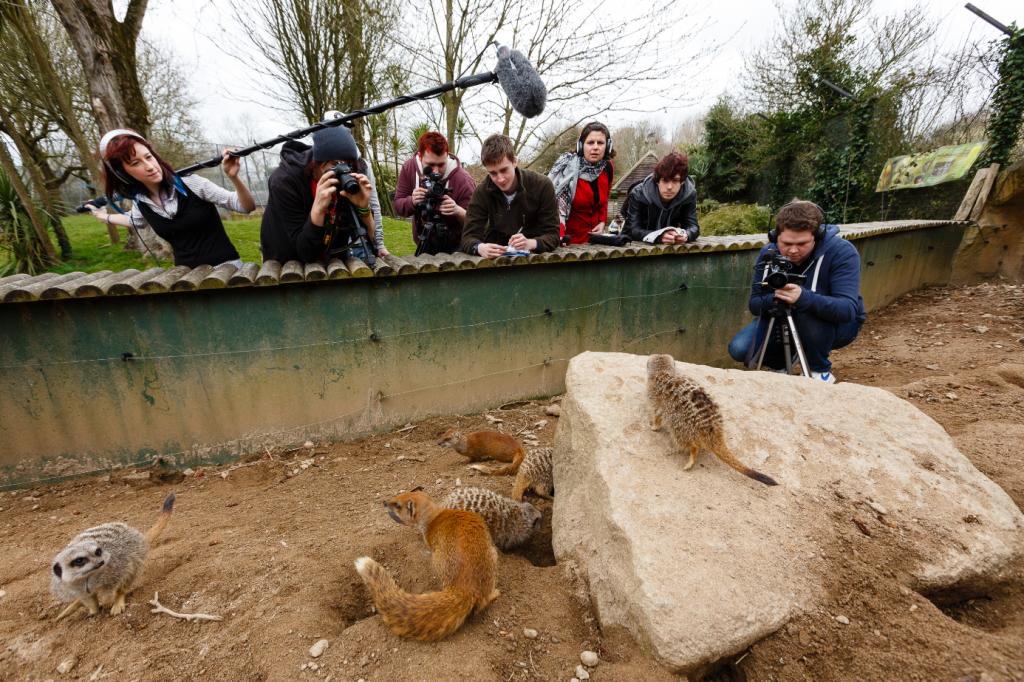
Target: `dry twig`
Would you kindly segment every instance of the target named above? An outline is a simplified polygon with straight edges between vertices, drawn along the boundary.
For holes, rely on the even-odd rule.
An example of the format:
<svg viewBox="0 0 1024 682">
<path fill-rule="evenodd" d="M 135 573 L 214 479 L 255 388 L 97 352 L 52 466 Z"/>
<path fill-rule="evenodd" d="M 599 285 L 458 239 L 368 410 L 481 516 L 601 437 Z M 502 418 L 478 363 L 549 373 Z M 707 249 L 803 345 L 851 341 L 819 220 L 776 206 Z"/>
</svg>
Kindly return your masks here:
<svg viewBox="0 0 1024 682">
<path fill-rule="evenodd" d="M 214 615 L 200 614 L 183 614 L 175 612 L 161 605 L 158 600 L 158 592 L 155 592 L 154 599 L 148 602 L 157 608 L 151 609 L 151 613 L 164 613 L 173 617 L 184 619 L 190 622 L 198 620 L 223 621 L 223 617 Z"/>
</svg>

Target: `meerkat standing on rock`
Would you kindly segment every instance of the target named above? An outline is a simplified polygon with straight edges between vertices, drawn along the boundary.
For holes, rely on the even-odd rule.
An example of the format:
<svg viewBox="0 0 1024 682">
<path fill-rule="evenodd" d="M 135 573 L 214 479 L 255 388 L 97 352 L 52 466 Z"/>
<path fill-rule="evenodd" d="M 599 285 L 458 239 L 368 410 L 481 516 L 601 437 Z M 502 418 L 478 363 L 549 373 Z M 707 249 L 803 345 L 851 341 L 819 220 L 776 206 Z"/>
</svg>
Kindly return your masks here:
<svg viewBox="0 0 1024 682">
<path fill-rule="evenodd" d="M 149 544 L 162 533 L 173 510 L 175 495 L 173 491 L 165 498 L 160 517 L 145 534 L 121 522 L 108 523 L 86 530 L 76 537 L 57 555 L 52 566 L 51 592 L 63 601 L 73 601 L 56 619 L 61 620 L 83 606 L 88 608 L 90 617 L 96 615 L 101 607 L 109 607 L 112 615 L 120 614 L 125 609 L 125 597 L 132 589 L 143 568 Z"/>
<path fill-rule="evenodd" d="M 768 486 L 778 485 L 773 479 L 744 465 L 736 459 L 726 445 L 724 437 L 724 423 L 719 407 L 701 386 L 689 378 L 677 372 L 674 359 L 669 355 L 651 355 L 648 361 L 647 396 L 653 412 L 653 430 L 659 430 L 663 422 L 667 423 L 671 435 L 679 447 L 689 451 L 690 457 L 683 470 L 691 469 L 701 448 L 706 448 L 735 470 Z"/>
<path fill-rule="evenodd" d="M 542 514 L 530 503 L 512 500 L 486 489 L 461 487 L 455 489 L 442 503 L 443 508 L 464 510 L 477 513 L 482 517 L 490 532 L 491 539 L 499 549 L 506 550 L 525 543 L 540 526 L 542 521 Z M 528 456 L 523 465 L 530 461 Z M 521 468 L 519 476 L 524 472 Z"/>
<path fill-rule="evenodd" d="M 384 620 L 397 635 L 414 639 L 432 641 L 441 639 L 458 629 L 474 609 L 481 610 L 501 594 L 494 586 L 497 567 L 497 553 L 484 520 L 475 512 L 441 509 L 420 487 L 384 503 L 387 512 L 396 522 L 419 529 L 432 553 L 434 567 L 442 582 L 443 591 L 417 595 L 410 594 L 398 587 L 387 571 L 370 557 L 359 557 L 354 564 L 366 584 Z"/>
<path fill-rule="evenodd" d="M 530 450 L 520 467 L 513 487 L 512 500 L 521 501 L 525 491 L 531 489 L 539 496 L 546 499 L 553 499 L 552 448 L 547 447 Z M 472 468 L 478 468 L 475 464 Z"/>
<path fill-rule="evenodd" d="M 470 462 L 475 462 L 487 459 L 495 459 L 502 462 L 511 462 L 507 466 L 498 468 L 478 467 L 474 468 L 488 475 L 508 475 L 516 473 L 526 454 L 522 447 L 512 436 L 495 432 L 479 432 L 463 435 L 456 429 L 450 429 L 442 437 L 438 445 L 444 447 L 451 447 Z"/>
</svg>

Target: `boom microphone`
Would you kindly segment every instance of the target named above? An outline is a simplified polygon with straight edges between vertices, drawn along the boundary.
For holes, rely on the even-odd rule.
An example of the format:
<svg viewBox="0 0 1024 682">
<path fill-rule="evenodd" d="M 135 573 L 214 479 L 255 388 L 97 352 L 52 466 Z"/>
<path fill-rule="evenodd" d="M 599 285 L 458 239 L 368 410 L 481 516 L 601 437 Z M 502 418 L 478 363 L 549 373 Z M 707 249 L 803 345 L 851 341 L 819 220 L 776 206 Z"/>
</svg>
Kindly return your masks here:
<svg viewBox="0 0 1024 682">
<path fill-rule="evenodd" d="M 537 73 L 523 54 L 516 50 L 511 50 L 505 46 L 499 46 L 498 51 L 498 61 L 495 70 L 498 81 L 507 96 L 512 107 L 525 118 L 534 118 L 543 112 L 546 104 L 546 87 Z"/>
<path fill-rule="evenodd" d="M 526 118 L 536 117 L 545 109 L 547 93 L 545 85 L 522 53 L 505 47 L 498 47 L 498 61 L 495 71 L 463 76 L 455 80 L 415 93 L 400 96 L 393 100 L 364 109 L 350 112 L 342 116 L 321 121 L 311 126 L 293 131 L 228 153 L 231 157 L 240 158 L 285 142 L 300 139 L 320 130 L 341 125 L 349 125 L 357 119 L 386 112 L 391 109 L 411 103 L 433 99 L 458 88 L 463 89 L 498 82 L 503 89 L 512 107 Z M 177 175 L 184 177 L 205 168 L 213 168 L 221 165 L 223 157 L 217 156 L 176 171 Z"/>
</svg>

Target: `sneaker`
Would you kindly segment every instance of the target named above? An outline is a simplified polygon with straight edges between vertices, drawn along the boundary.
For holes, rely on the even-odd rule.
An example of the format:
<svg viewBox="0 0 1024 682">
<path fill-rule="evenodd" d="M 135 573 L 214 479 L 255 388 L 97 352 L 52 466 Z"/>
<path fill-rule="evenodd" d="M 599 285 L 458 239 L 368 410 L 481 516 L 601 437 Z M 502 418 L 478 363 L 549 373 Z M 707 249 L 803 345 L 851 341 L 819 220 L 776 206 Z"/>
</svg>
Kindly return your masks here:
<svg viewBox="0 0 1024 682">
<path fill-rule="evenodd" d="M 823 381 L 828 384 L 834 384 L 836 381 L 835 377 L 829 372 L 820 372 L 812 371 L 810 376 L 814 379 Z"/>
</svg>

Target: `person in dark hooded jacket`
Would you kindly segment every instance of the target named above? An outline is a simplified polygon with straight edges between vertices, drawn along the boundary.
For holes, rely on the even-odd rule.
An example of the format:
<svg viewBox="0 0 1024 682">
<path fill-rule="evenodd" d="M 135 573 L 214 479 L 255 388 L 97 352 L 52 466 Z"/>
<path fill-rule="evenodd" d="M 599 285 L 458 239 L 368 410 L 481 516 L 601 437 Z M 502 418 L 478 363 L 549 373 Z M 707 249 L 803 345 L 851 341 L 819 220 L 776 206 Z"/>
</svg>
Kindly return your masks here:
<svg viewBox="0 0 1024 682">
<path fill-rule="evenodd" d="M 695 241 L 699 236 L 699 228 L 697 219 L 695 182 L 688 174 L 688 156 L 674 151 L 662 158 L 655 167 L 654 172 L 629 192 L 628 207 L 622 232 L 635 241 L 663 244 L 680 244 Z"/>
<path fill-rule="evenodd" d="M 326 259 L 325 240 L 331 200 L 338 196 L 346 198 L 351 206 L 338 202 L 336 210 L 351 210 L 354 218 L 359 220 L 365 228 L 370 249 L 376 248 L 380 257 L 385 254 L 380 226 L 380 213 L 369 165 L 361 158 L 351 132 L 342 125 L 313 132 L 313 147 L 294 141 L 284 143 L 281 154 L 281 163 L 269 178 L 269 194 L 261 225 L 261 245 L 263 261 L 274 260 L 282 264 L 293 259 L 307 263 Z M 360 182 L 360 191 L 352 195 L 337 189 L 338 181 L 327 169 L 339 161 L 345 161 L 352 170 L 352 176 Z M 362 248 L 352 243 L 351 254 L 365 259 Z M 332 244 L 331 254 L 340 255 L 339 247 L 345 248 L 345 244 Z"/>
<path fill-rule="evenodd" d="M 735 336 L 728 347 L 732 359 L 755 366 L 770 321 L 765 314 L 778 300 L 790 305 L 794 322 L 810 367 L 802 368 L 813 378 L 830 384 L 836 381 L 831 372 L 830 352 L 854 342 L 867 317 L 859 290 L 860 256 L 854 245 L 842 238 L 838 226 L 822 224 L 823 215 L 819 207 L 809 201 L 796 201 L 781 208 L 776 217 L 776 243 L 769 243 L 762 248 L 755 271 L 748 310 L 757 318 Z M 779 254 L 790 258 L 794 268 L 789 273 L 808 277 L 805 285 L 789 284 L 775 291 L 762 285 L 765 278 L 765 258 Z M 781 342 L 774 338 L 769 341 L 762 364 L 768 368 L 785 373 L 784 349 Z"/>
</svg>

